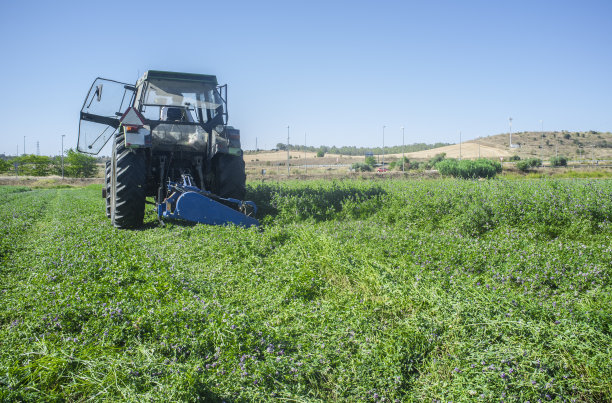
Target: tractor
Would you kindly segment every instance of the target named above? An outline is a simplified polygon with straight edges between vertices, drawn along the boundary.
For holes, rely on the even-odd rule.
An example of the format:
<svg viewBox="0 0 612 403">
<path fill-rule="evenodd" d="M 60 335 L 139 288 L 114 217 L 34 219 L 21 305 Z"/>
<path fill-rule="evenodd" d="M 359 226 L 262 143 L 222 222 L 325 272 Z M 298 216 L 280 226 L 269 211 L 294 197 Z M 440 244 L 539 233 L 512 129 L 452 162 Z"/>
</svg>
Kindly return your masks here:
<svg viewBox="0 0 612 403">
<path fill-rule="evenodd" d="M 102 194 L 106 201 L 106 214 L 116 228 L 137 228 L 143 224 L 146 203 L 155 204 L 158 218 L 176 218 L 209 224 L 221 225 L 231 223 L 246 227 L 259 224 L 254 217 L 256 207 L 253 202 L 244 201 L 246 176 L 239 130 L 227 125 L 227 85 L 219 85 L 214 75 L 184 73 L 149 70 L 134 85 L 98 77 L 91 86 L 80 113 L 78 151 L 97 155 L 108 142 L 112 140 L 112 156 L 105 166 L 105 185 Z M 146 197 L 153 197 L 153 203 Z"/>
</svg>

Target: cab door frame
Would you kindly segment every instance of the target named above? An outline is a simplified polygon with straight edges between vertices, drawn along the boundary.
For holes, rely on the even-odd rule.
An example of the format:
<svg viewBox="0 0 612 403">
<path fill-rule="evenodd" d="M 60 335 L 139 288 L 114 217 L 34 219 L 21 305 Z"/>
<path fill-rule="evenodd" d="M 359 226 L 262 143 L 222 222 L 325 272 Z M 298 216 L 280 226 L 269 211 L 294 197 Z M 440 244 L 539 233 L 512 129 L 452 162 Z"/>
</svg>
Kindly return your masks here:
<svg viewBox="0 0 612 403">
<path fill-rule="evenodd" d="M 113 80 L 97 77 L 92 84 L 83 103 L 80 113 L 78 145 L 77 148 L 80 152 L 97 155 L 99 152 L 113 135 L 120 124 L 119 120 L 125 110 L 134 103 L 136 89 L 133 85 Z"/>
</svg>

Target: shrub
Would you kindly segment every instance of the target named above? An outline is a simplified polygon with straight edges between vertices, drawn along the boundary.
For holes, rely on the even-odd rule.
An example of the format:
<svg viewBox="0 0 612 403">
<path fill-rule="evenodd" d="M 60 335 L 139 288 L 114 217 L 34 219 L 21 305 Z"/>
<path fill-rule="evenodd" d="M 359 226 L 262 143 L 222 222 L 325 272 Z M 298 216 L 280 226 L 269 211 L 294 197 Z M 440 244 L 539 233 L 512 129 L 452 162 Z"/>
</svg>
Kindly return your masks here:
<svg viewBox="0 0 612 403">
<path fill-rule="evenodd" d="M 550 160 L 551 165 L 556 167 L 561 166 L 567 166 L 567 158 L 563 156 L 559 156 L 557 157 L 552 157 Z"/>
<path fill-rule="evenodd" d="M 325 153 L 323 150 L 318 150 L 320 151 L 317 151 L 316 157 L 319 158 L 320 158 L 324 157 Z"/>
<path fill-rule="evenodd" d="M 458 167 L 459 161 L 455 159 L 446 159 L 448 160 L 440 161 L 436 166 L 441 175 L 446 176 L 457 176 L 458 171 Z"/>
<path fill-rule="evenodd" d="M 13 162 L 17 162 L 19 166 L 19 173 L 23 175 L 46 176 L 50 174 L 52 169 L 52 159 L 47 156 L 40 156 L 32 154 L 24 155 L 13 159 Z"/>
<path fill-rule="evenodd" d="M 365 164 L 369 165 L 370 166 L 374 166 L 376 164 L 376 160 L 373 156 L 369 156 L 365 158 Z"/>
<path fill-rule="evenodd" d="M 404 165 L 404 169 L 407 170 L 417 167 L 413 167 L 411 168 L 411 164 L 409 159 L 406 157 L 403 158 Z M 401 171 L 402 169 L 402 159 L 401 159 L 397 161 L 395 167 L 398 168 L 396 169 Z"/>
<path fill-rule="evenodd" d="M 451 176 L 465 179 L 486 178 L 493 178 L 496 174 L 501 172 L 501 163 L 482 158 L 475 160 L 463 160 L 459 161 L 455 159 L 449 159 L 441 161 L 436 164 L 436 167 L 442 176 Z"/>
<path fill-rule="evenodd" d="M 9 161 L 2 159 L 0 159 L 0 173 L 3 173 L 9 171 L 12 167 L 11 161 L 10 163 Z"/>
<path fill-rule="evenodd" d="M 80 177 L 84 178 L 93 177 L 97 173 L 96 158 L 90 156 L 73 150 L 69 148 L 67 155 L 64 159 L 65 166 L 64 169 L 66 176 L 73 177 Z"/>
<path fill-rule="evenodd" d="M 352 170 L 360 172 L 368 172 L 372 171 L 372 166 L 369 166 L 371 165 L 364 163 L 359 162 L 351 164 L 351 168 Z"/>
<path fill-rule="evenodd" d="M 527 171 L 531 168 L 528 162 L 529 161 L 518 161 L 516 165 L 519 170 L 523 172 L 525 172 Z"/>
<path fill-rule="evenodd" d="M 516 167 L 520 170 L 524 172 L 528 171 L 531 168 L 541 166 L 542 162 L 543 161 L 537 158 L 529 158 L 529 159 L 517 162 Z"/>
<path fill-rule="evenodd" d="M 439 153 L 441 154 L 437 154 L 431 159 L 430 159 L 429 163 L 431 167 L 435 167 L 437 163 L 438 163 L 444 160 L 446 155 L 446 153 Z"/>
<path fill-rule="evenodd" d="M 510 161 L 517 161 L 521 160 L 520 156 L 516 155 L 514 155 L 510 157 L 509 160 Z"/>
</svg>

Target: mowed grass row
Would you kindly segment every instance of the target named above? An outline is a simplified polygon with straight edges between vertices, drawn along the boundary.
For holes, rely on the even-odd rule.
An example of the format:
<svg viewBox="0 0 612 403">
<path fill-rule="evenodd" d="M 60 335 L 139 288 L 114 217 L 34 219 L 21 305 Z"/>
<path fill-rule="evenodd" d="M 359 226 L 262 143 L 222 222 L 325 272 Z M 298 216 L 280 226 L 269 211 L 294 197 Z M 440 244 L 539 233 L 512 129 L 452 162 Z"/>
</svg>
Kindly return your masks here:
<svg viewBox="0 0 612 403">
<path fill-rule="evenodd" d="M 19 191 L 0 187 L 4 200 L 1 221 L 15 223 L 2 228 L 2 244 L 7 246 L 0 273 L 0 397 L 5 400 L 207 400 L 394 401 L 447 400 L 562 401 L 606 401 L 612 396 L 611 331 L 612 181 L 470 181 L 378 182 L 345 181 L 250 184 L 248 195 L 261 206 L 262 230 L 173 224 L 158 228 L 151 212 L 142 231 L 116 231 L 106 219 L 98 188 Z"/>
</svg>

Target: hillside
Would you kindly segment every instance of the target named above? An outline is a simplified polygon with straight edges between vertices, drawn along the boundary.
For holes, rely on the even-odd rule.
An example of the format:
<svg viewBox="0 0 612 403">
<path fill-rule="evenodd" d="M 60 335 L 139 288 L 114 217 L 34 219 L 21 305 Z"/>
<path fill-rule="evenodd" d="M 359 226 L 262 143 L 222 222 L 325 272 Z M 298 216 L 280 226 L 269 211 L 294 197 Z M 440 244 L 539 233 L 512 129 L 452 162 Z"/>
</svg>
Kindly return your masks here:
<svg viewBox="0 0 612 403">
<path fill-rule="evenodd" d="M 521 132 L 512 134 L 512 141 L 515 147 L 509 148 L 509 137 L 508 133 L 484 137 L 464 142 L 460 145 L 456 144 L 414 152 L 405 152 L 406 157 L 411 159 L 422 160 L 430 159 L 437 154 L 444 153 L 450 158 L 498 158 L 502 157 L 506 159 L 514 155 L 519 155 L 522 159 L 532 157 L 547 159 L 558 154 L 574 159 L 597 160 L 605 160 L 612 159 L 612 133 L 591 131 L 583 132 Z M 357 160 L 362 160 L 364 156 L 350 156 L 339 154 L 327 153 L 324 158 L 315 158 L 316 153 L 312 152 L 291 151 L 291 158 L 299 160 L 296 165 L 304 163 L 311 164 L 349 164 Z M 261 151 L 247 153 L 244 160 L 248 163 L 272 164 L 286 161 L 287 157 L 286 151 Z M 387 149 L 386 157 L 389 161 L 402 157 L 401 152 L 392 153 L 388 151 L 397 150 L 399 146 L 392 146 Z"/>
<path fill-rule="evenodd" d="M 522 158 L 529 157 L 535 157 L 547 159 L 557 154 L 566 156 L 572 159 L 612 159 L 612 133 L 591 131 L 577 132 L 561 131 L 563 132 L 520 132 L 512 134 L 512 141 L 516 148 L 509 148 L 509 134 L 505 133 L 476 139 L 469 142 L 505 150 L 513 155 L 518 155 Z"/>
</svg>

